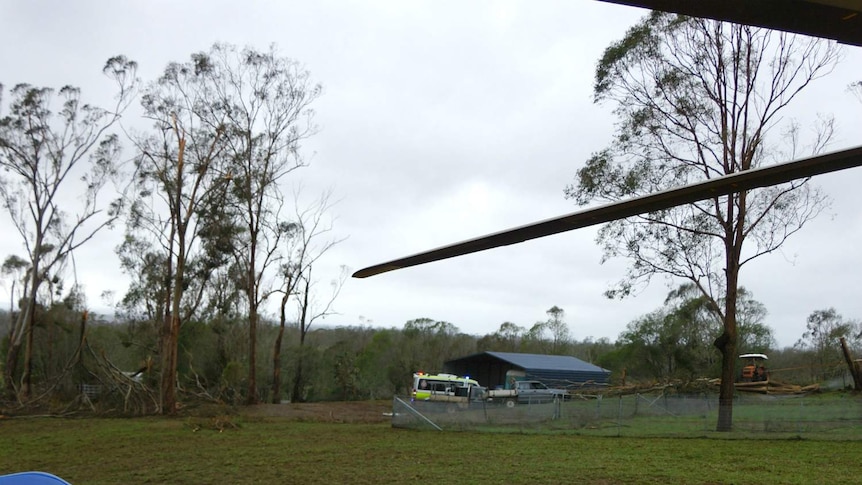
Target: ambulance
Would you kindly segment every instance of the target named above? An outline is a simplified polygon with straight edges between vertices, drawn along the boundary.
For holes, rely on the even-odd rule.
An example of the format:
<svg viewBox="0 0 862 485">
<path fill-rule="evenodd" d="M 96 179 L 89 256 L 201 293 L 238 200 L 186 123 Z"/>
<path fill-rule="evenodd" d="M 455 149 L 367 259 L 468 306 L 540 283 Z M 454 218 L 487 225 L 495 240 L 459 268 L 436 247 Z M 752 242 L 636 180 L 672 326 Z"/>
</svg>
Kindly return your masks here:
<svg viewBox="0 0 862 485">
<path fill-rule="evenodd" d="M 413 380 L 411 396 L 411 400 L 422 401 L 467 402 L 471 400 L 480 400 L 484 398 L 485 388 L 479 385 L 478 381 L 472 379 L 468 376 L 462 377 L 451 374 L 428 374 L 421 371 L 413 374 Z"/>
</svg>

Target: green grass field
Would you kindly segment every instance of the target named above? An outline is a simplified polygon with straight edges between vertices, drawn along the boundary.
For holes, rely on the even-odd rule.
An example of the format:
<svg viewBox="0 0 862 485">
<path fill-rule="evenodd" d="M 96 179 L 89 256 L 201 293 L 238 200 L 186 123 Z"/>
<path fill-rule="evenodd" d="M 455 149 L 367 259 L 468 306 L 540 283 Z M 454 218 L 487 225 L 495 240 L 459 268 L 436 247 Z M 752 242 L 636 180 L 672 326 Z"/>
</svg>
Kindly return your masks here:
<svg viewBox="0 0 862 485">
<path fill-rule="evenodd" d="M 238 418 L 221 424 L 210 418 L 68 419 L 41 418 L 0 420 L 0 473 L 33 470 L 49 471 L 75 484 L 164 483 L 180 484 L 401 483 L 492 483 L 507 484 L 576 483 L 599 484 L 626 483 L 757 484 L 862 483 L 862 441 L 751 440 L 704 438 L 647 438 L 579 436 L 570 434 L 447 432 L 394 429 L 388 424 L 350 424 L 301 422 L 278 418 Z"/>
</svg>

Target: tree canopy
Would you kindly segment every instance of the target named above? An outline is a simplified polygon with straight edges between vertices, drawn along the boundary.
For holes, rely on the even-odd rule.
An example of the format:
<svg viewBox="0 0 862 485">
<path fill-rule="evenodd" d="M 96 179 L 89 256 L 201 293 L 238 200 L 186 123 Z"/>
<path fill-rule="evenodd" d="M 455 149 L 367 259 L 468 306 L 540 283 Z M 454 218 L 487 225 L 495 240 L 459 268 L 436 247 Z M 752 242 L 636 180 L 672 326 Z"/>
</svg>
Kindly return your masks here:
<svg viewBox="0 0 862 485">
<path fill-rule="evenodd" d="M 813 139 L 802 141 L 797 123 L 782 123 L 781 113 L 812 82 L 830 72 L 841 56 L 835 43 L 750 27 L 653 11 L 628 31 L 623 39 L 606 48 L 595 73 L 594 95 L 597 102 L 612 102 L 618 122 L 612 144 L 594 154 L 577 172 L 574 183 L 565 188 L 566 196 L 582 205 L 598 201 L 617 201 L 730 174 L 795 157 L 803 149 L 817 154 L 830 141 L 833 125 L 831 119 L 822 120 Z M 756 258 L 773 252 L 822 210 L 827 199 L 807 178 L 782 185 L 741 192 L 609 223 L 602 227 L 597 238 L 604 250 L 604 258 L 625 257 L 631 261 L 627 273 L 607 295 L 624 297 L 657 275 L 690 281 L 707 300 L 707 307 L 722 323 L 722 332 L 714 342 L 723 358 L 718 430 L 731 429 L 734 367 L 738 345 L 737 309 L 740 268 Z"/>
</svg>

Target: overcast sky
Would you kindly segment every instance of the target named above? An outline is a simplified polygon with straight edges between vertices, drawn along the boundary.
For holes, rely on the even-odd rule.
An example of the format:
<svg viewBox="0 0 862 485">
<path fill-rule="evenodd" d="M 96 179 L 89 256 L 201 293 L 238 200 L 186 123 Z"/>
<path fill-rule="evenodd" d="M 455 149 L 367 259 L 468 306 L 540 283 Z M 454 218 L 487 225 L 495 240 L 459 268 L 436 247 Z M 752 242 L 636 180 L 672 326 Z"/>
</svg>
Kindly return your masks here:
<svg viewBox="0 0 862 485">
<path fill-rule="evenodd" d="M 303 144 L 303 153 L 312 164 L 284 188 L 301 183 L 309 196 L 331 188 L 339 202 L 332 211 L 337 235 L 348 238 L 327 254 L 321 279 L 333 278 L 342 264 L 353 270 L 436 247 L 578 210 L 563 197 L 563 189 L 591 153 L 605 147 L 613 133 L 612 106 L 591 103 L 594 66 L 604 48 L 647 12 L 638 9 L 589 1 L 440 1 L 414 2 L 282 1 L 0 1 L 0 82 L 8 87 L 20 82 L 56 87 L 69 84 L 81 87 L 86 100 L 106 104 L 112 93 L 100 70 L 107 58 L 121 53 L 139 62 L 141 78 L 152 81 L 170 61 L 182 61 L 218 41 L 265 50 L 273 42 L 283 55 L 301 62 L 325 91 L 314 107 L 320 132 Z M 463 332 L 480 335 L 494 332 L 505 320 L 526 327 L 546 318 L 545 311 L 555 305 L 564 309 L 573 337 L 616 338 L 629 322 L 661 306 L 671 282 L 658 278 L 638 296 L 621 301 L 604 299 L 603 291 L 625 273 L 625 259 L 602 264 L 594 227 L 364 279 L 349 279 L 335 305 L 340 314 L 325 320 L 329 324 L 401 327 L 407 320 L 423 317 L 451 322 Z M 743 267 L 741 281 L 770 311 L 766 323 L 775 329 L 779 345 L 792 345 L 804 332 L 806 317 L 814 310 L 832 307 L 847 318 L 862 318 L 858 279 L 862 264 L 861 168 L 818 177 L 816 181 L 833 199 L 832 207 L 776 253 Z M 845 88 L 862 77 L 862 49 L 845 47 L 845 60 L 832 75 L 811 88 L 788 114 L 806 125 L 819 113 L 834 113 L 839 126 L 831 151 L 862 144 L 862 102 Z M 113 251 L 120 238 L 120 231 L 103 234 L 76 255 L 78 280 L 86 286 L 90 307 L 105 308 L 98 295 L 109 289 L 121 295 L 127 286 Z M 23 254 L 21 242 L 5 221 L 0 241 L 0 255 Z M 126 117 L 125 126 L 140 126 L 140 121 Z"/>
</svg>

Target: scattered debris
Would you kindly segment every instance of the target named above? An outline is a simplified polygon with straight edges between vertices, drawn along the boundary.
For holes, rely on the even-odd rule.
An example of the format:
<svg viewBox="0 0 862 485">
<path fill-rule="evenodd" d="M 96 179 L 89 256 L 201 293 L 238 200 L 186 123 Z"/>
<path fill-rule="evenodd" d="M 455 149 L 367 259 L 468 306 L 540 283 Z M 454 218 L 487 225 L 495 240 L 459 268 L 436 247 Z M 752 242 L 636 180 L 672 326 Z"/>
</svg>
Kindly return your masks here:
<svg viewBox="0 0 862 485">
<path fill-rule="evenodd" d="M 820 390 L 819 384 L 813 384 L 806 386 L 802 386 L 783 383 L 773 380 L 753 382 L 741 382 L 735 383 L 735 387 L 738 392 L 746 392 L 768 394 L 807 394 L 812 392 L 816 392 Z"/>
</svg>

